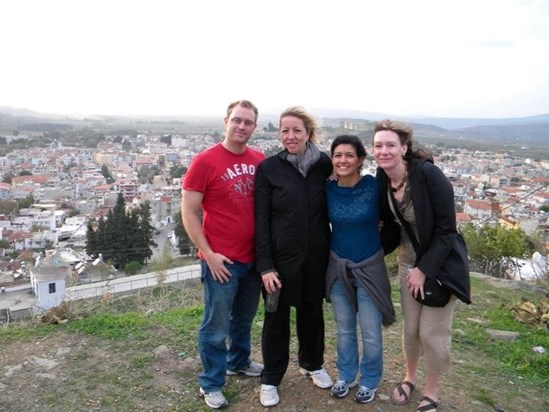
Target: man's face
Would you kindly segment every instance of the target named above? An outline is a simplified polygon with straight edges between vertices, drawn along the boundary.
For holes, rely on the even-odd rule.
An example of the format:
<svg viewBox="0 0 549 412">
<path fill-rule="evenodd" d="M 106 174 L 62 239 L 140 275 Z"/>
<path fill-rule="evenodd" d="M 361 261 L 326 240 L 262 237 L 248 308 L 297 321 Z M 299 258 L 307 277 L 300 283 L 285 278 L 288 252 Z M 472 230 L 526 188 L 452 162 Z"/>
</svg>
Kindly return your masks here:
<svg viewBox="0 0 549 412">
<path fill-rule="evenodd" d="M 230 143 L 241 145 L 246 145 L 256 127 L 256 120 L 254 111 L 252 109 L 243 107 L 238 105 L 233 108 L 231 115 L 224 119 L 226 138 Z"/>
</svg>

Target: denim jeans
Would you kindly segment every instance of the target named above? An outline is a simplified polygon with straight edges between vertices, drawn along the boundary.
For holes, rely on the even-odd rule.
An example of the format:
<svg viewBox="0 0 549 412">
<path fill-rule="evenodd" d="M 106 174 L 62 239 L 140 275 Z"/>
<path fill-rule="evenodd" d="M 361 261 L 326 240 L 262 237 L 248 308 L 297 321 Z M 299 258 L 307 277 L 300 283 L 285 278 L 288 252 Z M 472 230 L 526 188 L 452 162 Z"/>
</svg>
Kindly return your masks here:
<svg viewBox="0 0 549 412">
<path fill-rule="evenodd" d="M 363 354 L 360 364 L 360 385 L 373 389 L 378 387 L 381 380 L 383 368 L 382 327 L 382 315 L 367 292 L 361 287 L 357 285 L 356 281 L 352 277 L 351 282 L 355 287 L 358 304 L 358 319 L 360 326 L 362 338 Z M 343 286 L 337 279 L 333 284 L 330 293 L 330 297 L 336 321 L 337 341 L 337 357 L 338 378 L 351 383 L 356 379 L 359 367 L 359 352 L 357 336 L 357 315 Z"/>
<path fill-rule="evenodd" d="M 253 320 L 256 314 L 260 295 L 261 281 L 253 263 L 246 264 L 237 262 L 226 265 L 232 276 L 228 282 L 222 283 L 215 281 L 206 262 L 201 260 L 201 279 L 204 289 L 204 302 L 205 306 L 204 315 L 198 336 L 200 354 L 203 370 L 199 376 L 200 387 L 207 392 L 221 390 L 225 383 L 226 370 L 237 371 L 247 366 L 250 361 L 251 343 L 250 332 Z"/>
</svg>

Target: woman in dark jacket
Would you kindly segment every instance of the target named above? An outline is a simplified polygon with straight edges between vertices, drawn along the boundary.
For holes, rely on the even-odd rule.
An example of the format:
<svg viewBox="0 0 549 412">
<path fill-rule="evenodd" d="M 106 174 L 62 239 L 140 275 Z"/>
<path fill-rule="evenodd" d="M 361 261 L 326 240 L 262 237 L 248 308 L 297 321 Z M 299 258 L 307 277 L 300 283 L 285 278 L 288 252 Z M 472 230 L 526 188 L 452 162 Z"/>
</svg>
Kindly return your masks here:
<svg viewBox="0 0 549 412">
<path fill-rule="evenodd" d="M 404 124 L 385 120 L 376 124 L 373 139 L 373 152 L 378 168 L 377 175 L 380 193 L 381 214 L 383 222 L 382 239 L 383 245 L 399 246 L 398 258 L 401 307 L 404 319 L 403 346 L 406 358 L 406 376 L 390 396 L 394 403 L 403 404 L 408 402 L 417 382 L 417 369 L 420 356 L 423 355 L 425 367 L 425 382 L 422 398 L 416 410 L 422 412 L 436 412 L 438 404 L 438 384 L 440 375 L 449 371 L 450 365 L 451 326 L 454 307 L 458 298 L 466 303 L 470 303 L 470 288 L 466 249 L 463 240 L 457 230 L 452 185 L 439 168 L 434 165 L 431 156 L 420 150 L 412 150 L 412 129 Z M 443 307 L 429 307 L 415 300 L 418 295 L 424 298 L 424 285 L 427 278 L 439 278 L 452 293 L 450 301 Z M 396 216 L 404 225 L 400 227 L 395 222 Z M 449 266 L 447 262 L 452 262 L 452 269 L 446 270 Z"/>
<path fill-rule="evenodd" d="M 323 388 L 331 388 L 332 381 L 323 368 L 324 338 L 323 302 L 325 294 L 324 285 L 329 249 L 330 234 L 325 197 L 325 182 L 331 172 L 331 160 L 326 154 L 321 152 L 316 145 L 317 126 L 313 117 L 300 107 L 292 107 L 281 113 L 279 125 L 283 151 L 263 161 L 258 167 L 255 184 L 255 197 L 257 270 L 261 273 L 265 294 L 270 295 L 280 289 L 279 305 L 274 312 L 266 311 L 262 335 L 262 349 L 264 361 L 264 368 L 261 378 L 262 385 L 260 399 L 263 406 L 273 406 L 279 402 L 278 387 L 287 369 L 289 362 L 290 323 L 290 306 L 296 307 L 296 326 L 299 345 L 298 356 L 301 374 L 312 378 L 314 384 Z"/>
</svg>

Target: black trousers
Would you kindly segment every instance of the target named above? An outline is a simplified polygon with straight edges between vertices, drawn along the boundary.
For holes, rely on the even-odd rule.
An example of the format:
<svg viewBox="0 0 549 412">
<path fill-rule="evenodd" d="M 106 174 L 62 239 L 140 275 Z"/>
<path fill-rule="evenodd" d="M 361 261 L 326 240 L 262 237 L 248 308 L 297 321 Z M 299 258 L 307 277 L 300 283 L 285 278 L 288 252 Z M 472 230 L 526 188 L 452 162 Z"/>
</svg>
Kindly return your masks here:
<svg viewBox="0 0 549 412">
<path fill-rule="evenodd" d="M 261 377 L 261 383 L 275 386 L 279 386 L 289 364 L 290 340 L 290 306 L 280 303 L 275 313 L 265 312 L 265 318 L 262 333 L 262 349 L 264 368 Z M 299 366 L 310 371 L 321 369 L 324 362 L 324 333 L 323 300 L 315 302 L 306 302 L 296 309 L 296 327 L 298 342 L 298 356 Z"/>
</svg>

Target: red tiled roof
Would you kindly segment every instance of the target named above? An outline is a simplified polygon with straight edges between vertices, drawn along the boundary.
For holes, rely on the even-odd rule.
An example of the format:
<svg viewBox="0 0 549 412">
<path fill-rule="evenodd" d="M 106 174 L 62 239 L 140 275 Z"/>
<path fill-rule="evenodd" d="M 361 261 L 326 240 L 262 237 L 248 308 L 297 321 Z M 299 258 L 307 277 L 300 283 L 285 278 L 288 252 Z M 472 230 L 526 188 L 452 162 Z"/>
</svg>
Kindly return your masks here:
<svg viewBox="0 0 549 412">
<path fill-rule="evenodd" d="M 16 176 L 12 178 L 12 183 L 16 185 L 21 184 L 26 182 L 30 182 L 38 184 L 44 184 L 48 182 L 49 181 L 49 177 L 48 176 L 38 175 L 32 175 L 30 176 Z"/>
<path fill-rule="evenodd" d="M 471 220 L 468 214 L 460 212 L 456 213 L 456 221 L 459 222 L 468 222 Z"/>
</svg>

